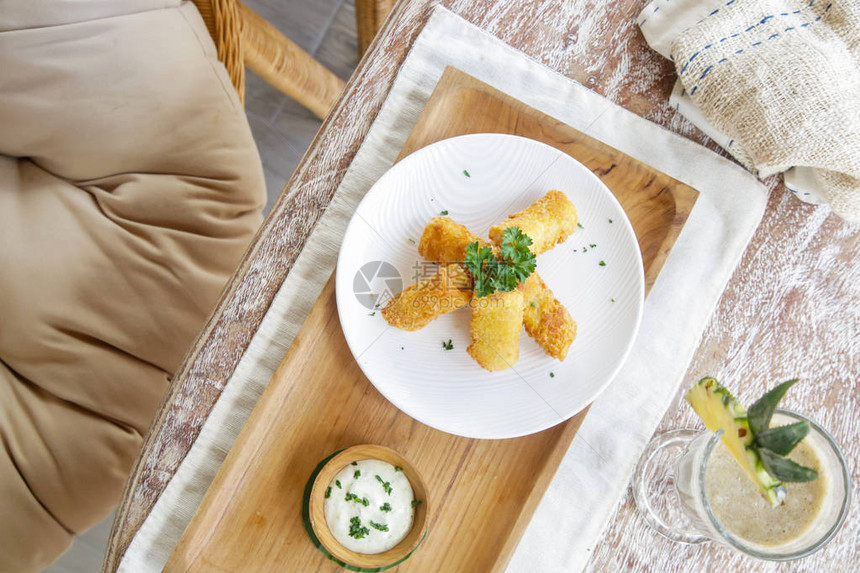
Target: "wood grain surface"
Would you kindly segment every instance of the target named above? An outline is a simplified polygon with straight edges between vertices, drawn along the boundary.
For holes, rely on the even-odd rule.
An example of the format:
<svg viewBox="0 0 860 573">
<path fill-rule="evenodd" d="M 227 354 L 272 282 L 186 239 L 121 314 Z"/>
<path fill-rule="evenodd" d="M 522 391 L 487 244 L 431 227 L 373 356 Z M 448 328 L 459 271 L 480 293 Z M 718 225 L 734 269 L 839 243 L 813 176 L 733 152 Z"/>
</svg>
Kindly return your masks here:
<svg viewBox="0 0 860 573">
<path fill-rule="evenodd" d="M 587 0 L 572 2 L 549 0 L 416 0 L 398 3 L 290 180 L 194 347 L 190 349 L 153 424 L 119 507 L 104 568 L 112 570 L 188 451 L 306 239 L 331 198 L 387 95 L 398 69 L 434 5 L 439 3 L 538 61 L 649 120 L 719 152 L 719 148 L 667 103 L 676 76 L 672 64 L 648 48 L 634 21 L 645 0 Z M 593 570 L 677 571 L 698 570 L 851 571 L 860 558 L 857 540 L 860 536 L 860 465 L 860 429 L 855 412 L 860 411 L 860 347 L 860 230 L 831 215 L 828 208 L 805 205 L 789 195 L 774 178 L 765 182 L 773 191 L 764 219 L 712 318 L 686 376 L 684 389 L 706 372 L 721 377 L 748 400 L 773 382 L 796 374 L 806 376 L 809 384 L 786 399 L 786 405 L 809 413 L 831 431 L 846 451 L 853 480 L 852 511 L 844 528 L 830 545 L 815 555 L 795 564 L 753 562 L 715 545 L 684 547 L 675 545 L 646 529 L 627 496 L 601 542 L 593 548 Z M 694 418 L 680 400 L 681 390 L 662 423 L 663 428 L 691 425 Z"/>
<path fill-rule="evenodd" d="M 346 344 L 338 318 L 332 276 L 265 391 L 168 562 L 168 571 L 202 571 L 215 565 L 226 570 L 269 570 L 286 561 L 297 570 L 336 570 L 305 536 L 300 513 L 304 484 L 316 464 L 332 452 L 359 443 L 383 444 L 405 455 L 423 475 L 434 502 L 428 537 L 418 553 L 398 569 L 409 571 L 498 571 L 504 568 L 586 413 L 554 428 L 522 438 L 503 440 L 466 439 L 435 430 L 406 416 L 381 396 L 362 373 Z M 511 133 L 544 141 L 576 158 L 603 179 L 628 213 L 642 248 L 649 291 L 698 194 L 695 190 L 515 100 L 450 66 L 439 82 L 397 159 L 438 140 L 468 133 Z"/>
</svg>

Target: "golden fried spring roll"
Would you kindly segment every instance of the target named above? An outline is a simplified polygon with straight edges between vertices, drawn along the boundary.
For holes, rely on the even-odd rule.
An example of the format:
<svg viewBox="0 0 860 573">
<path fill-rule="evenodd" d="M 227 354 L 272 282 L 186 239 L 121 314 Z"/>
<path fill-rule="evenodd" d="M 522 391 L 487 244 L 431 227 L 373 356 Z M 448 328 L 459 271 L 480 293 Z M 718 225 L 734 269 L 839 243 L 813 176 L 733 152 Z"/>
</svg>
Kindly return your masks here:
<svg viewBox="0 0 860 573">
<path fill-rule="evenodd" d="M 388 302 L 381 312 L 384 319 L 392 326 L 409 331 L 421 329 L 439 316 L 466 306 L 472 298 L 472 290 L 471 277 L 459 264 L 443 265 L 433 278 L 419 282 L 407 288 Z"/>
<path fill-rule="evenodd" d="M 471 343 L 467 348 L 467 352 L 485 369 L 491 371 L 503 370 L 512 366 L 517 362 L 519 355 L 519 339 L 523 323 L 523 295 L 518 289 L 507 292 L 499 292 L 483 297 L 474 297 L 471 302 L 472 314 L 470 322 Z"/>
<path fill-rule="evenodd" d="M 464 261 L 466 247 L 477 240 L 482 246 L 488 244 L 479 237 L 475 235 L 466 227 L 454 221 L 448 217 L 437 216 L 430 220 L 423 231 L 418 248 L 419 254 L 427 260 L 441 264 Z"/>
<path fill-rule="evenodd" d="M 533 240 L 531 248 L 536 255 L 548 251 L 557 244 L 566 240 L 570 234 L 576 230 L 577 224 L 577 213 L 574 206 L 564 193 L 556 190 L 551 190 L 524 210 L 508 217 L 505 221 L 490 228 L 489 237 L 497 245 L 502 245 L 502 235 L 505 229 L 516 226 Z"/>
<path fill-rule="evenodd" d="M 570 346 L 576 336 L 577 325 L 563 304 L 558 300 L 535 271 L 520 287 L 524 297 L 524 309 L 523 322 L 526 331 L 544 351 L 548 355 L 559 360 L 564 360 Z"/>
</svg>

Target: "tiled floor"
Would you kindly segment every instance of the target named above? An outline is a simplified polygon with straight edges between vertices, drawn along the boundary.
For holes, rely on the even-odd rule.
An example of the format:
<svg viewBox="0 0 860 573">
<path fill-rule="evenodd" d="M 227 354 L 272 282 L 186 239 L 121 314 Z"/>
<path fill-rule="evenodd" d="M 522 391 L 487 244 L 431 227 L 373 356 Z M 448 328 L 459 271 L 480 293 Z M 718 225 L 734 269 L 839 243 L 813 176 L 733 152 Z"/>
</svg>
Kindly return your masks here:
<svg viewBox="0 0 860 573">
<path fill-rule="evenodd" d="M 246 110 L 249 122 L 262 158 L 269 197 L 267 211 L 279 194 L 322 124 L 314 115 L 249 71 L 246 80 Z M 249 6 L 343 79 L 347 80 L 358 63 L 354 0 L 242 0 Z M 72 548 L 46 571 L 50 573 L 92 573 L 100 570 L 113 516 L 77 537 Z"/>
<path fill-rule="evenodd" d="M 263 161 L 269 197 L 268 209 L 290 176 L 321 125 L 321 121 L 294 101 L 273 88 L 250 71 L 246 80 L 246 112 Z M 344 80 L 348 79 L 358 63 L 354 0 L 248 0 L 247 4 Z"/>
</svg>

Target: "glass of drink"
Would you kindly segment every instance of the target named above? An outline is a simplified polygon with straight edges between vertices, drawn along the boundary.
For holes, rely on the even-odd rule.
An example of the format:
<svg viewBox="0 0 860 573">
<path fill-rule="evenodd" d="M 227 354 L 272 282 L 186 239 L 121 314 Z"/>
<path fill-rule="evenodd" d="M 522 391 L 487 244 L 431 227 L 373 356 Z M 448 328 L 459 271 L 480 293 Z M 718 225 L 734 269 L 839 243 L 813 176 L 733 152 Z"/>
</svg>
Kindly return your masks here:
<svg viewBox="0 0 860 573">
<path fill-rule="evenodd" d="M 794 412 L 777 409 L 773 417 L 776 426 L 805 420 L 810 425 L 810 432 L 790 455 L 794 461 L 817 470 L 820 476 L 811 482 L 785 483 L 786 495 L 782 505 L 771 507 L 721 442 L 722 431 L 675 430 L 659 435 L 652 439 L 639 461 L 633 478 L 633 493 L 639 511 L 652 528 L 676 542 L 697 543 L 714 540 L 757 558 L 771 560 L 792 560 L 809 555 L 824 546 L 836 533 L 844 521 L 849 505 L 850 480 L 846 462 L 838 446 L 830 435 L 816 423 Z"/>
</svg>

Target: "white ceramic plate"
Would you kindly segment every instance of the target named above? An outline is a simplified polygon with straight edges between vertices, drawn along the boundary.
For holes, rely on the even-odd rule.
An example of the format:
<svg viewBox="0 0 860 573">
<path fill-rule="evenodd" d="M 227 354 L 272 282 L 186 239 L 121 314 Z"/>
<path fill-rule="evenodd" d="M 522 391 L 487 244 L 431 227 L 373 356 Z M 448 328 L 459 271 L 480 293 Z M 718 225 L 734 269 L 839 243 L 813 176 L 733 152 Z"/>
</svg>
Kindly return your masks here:
<svg viewBox="0 0 860 573">
<path fill-rule="evenodd" d="M 383 395 L 405 413 L 434 428 L 457 435 L 476 438 L 510 438 L 537 432 L 568 419 L 594 400 L 614 377 L 630 350 L 640 322 L 644 300 L 644 274 L 640 251 L 631 225 L 612 193 L 583 165 L 558 150 L 534 140 L 502 134 L 475 134 L 448 139 L 423 148 L 402 160 L 379 179 L 359 205 L 348 226 L 338 260 L 336 290 L 339 317 L 349 347 L 366 376 Z M 432 277 L 437 267 L 421 260 L 416 247 L 427 221 L 443 212 L 486 239 L 490 226 L 523 209 L 553 188 L 565 192 L 577 208 L 581 227 L 564 243 L 537 258 L 537 269 L 549 288 L 563 302 L 578 325 L 578 333 L 564 363 L 549 357 L 523 332 L 519 360 L 511 369 L 492 373 L 484 370 L 468 355 L 470 310 L 464 309 L 442 316 L 420 331 L 407 332 L 389 326 L 374 306 L 419 279 Z M 442 342 L 451 339 L 453 350 L 445 350 Z"/>
</svg>

